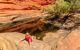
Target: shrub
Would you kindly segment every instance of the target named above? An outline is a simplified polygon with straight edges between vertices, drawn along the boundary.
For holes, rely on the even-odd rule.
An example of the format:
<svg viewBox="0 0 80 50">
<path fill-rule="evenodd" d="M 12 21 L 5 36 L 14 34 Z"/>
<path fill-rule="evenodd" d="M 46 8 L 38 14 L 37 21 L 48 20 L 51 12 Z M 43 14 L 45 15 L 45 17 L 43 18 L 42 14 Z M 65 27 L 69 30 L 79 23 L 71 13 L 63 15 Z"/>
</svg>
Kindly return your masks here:
<svg viewBox="0 0 80 50">
<path fill-rule="evenodd" d="M 54 4 L 49 5 L 43 9 L 43 12 L 46 12 L 51 14 L 56 13 L 57 14 L 70 13 L 71 12 L 80 10 L 80 0 L 56 0 L 56 3 Z"/>
<path fill-rule="evenodd" d="M 69 1 L 65 0 L 70 3 L 71 7 L 70 6 L 70 11 L 73 12 L 80 11 L 80 0 L 67 0 Z"/>
<path fill-rule="evenodd" d="M 55 4 L 48 5 L 48 6 L 43 9 L 44 12 L 51 13 L 65 13 L 69 11 L 70 7 L 70 3 L 63 0 L 57 0 Z"/>
</svg>

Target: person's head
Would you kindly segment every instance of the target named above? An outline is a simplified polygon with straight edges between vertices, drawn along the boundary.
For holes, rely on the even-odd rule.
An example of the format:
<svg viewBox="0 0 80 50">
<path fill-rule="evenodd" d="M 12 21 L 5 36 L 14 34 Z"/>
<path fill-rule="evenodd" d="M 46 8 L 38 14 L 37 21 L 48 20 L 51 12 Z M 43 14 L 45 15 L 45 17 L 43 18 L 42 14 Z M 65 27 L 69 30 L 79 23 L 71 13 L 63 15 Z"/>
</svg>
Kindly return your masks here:
<svg viewBox="0 0 80 50">
<path fill-rule="evenodd" d="M 30 34 L 28 32 L 25 34 Z"/>
</svg>

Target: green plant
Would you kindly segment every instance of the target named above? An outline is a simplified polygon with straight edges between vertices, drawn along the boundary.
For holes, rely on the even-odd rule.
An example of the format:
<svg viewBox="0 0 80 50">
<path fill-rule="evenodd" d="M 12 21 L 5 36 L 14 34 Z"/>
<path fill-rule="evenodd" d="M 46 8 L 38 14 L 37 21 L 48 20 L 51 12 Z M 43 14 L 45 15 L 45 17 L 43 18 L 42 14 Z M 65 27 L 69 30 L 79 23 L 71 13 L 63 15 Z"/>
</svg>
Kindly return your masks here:
<svg viewBox="0 0 80 50">
<path fill-rule="evenodd" d="M 73 12 L 80 11 L 80 0 L 64 0 L 70 3 L 70 11 Z"/>
<path fill-rule="evenodd" d="M 80 11 L 80 0 L 56 0 L 56 3 L 54 4 L 49 5 L 43 9 L 43 12 L 46 12 L 52 14 L 58 14 L 69 13 L 75 11 Z"/>
<path fill-rule="evenodd" d="M 45 11 L 43 12 L 52 13 L 58 13 L 56 14 L 60 13 L 59 14 L 63 13 L 67 13 L 69 11 L 70 7 L 70 3 L 63 0 L 57 0 L 55 4 L 48 5 L 48 6 L 43 9 Z"/>
</svg>

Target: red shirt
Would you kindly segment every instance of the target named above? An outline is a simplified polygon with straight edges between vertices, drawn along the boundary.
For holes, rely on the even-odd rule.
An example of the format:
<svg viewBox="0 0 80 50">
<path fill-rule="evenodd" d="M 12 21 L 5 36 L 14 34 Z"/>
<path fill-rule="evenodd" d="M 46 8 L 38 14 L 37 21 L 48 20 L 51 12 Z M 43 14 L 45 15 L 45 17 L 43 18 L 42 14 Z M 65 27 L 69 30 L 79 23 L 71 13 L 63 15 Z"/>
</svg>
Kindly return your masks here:
<svg viewBox="0 0 80 50">
<path fill-rule="evenodd" d="M 32 42 L 32 38 L 31 35 L 27 34 L 25 35 L 25 39 L 28 43 Z"/>
</svg>

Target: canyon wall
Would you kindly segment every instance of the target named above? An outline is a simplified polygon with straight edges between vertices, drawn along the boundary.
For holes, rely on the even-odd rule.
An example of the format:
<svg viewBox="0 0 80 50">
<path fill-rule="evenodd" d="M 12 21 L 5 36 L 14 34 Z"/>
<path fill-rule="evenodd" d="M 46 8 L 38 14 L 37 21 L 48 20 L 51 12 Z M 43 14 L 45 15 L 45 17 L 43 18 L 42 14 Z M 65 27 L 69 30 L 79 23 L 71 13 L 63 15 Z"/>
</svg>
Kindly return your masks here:
<svg viewBox="0 0 80 50">
<path fill-rule="evenodd" d="M 0 10 L 40 10 L 42 6 L 47 5 L 53 3 L 51 2 L 55 0 L 0 0 Z"/>
</svg>

